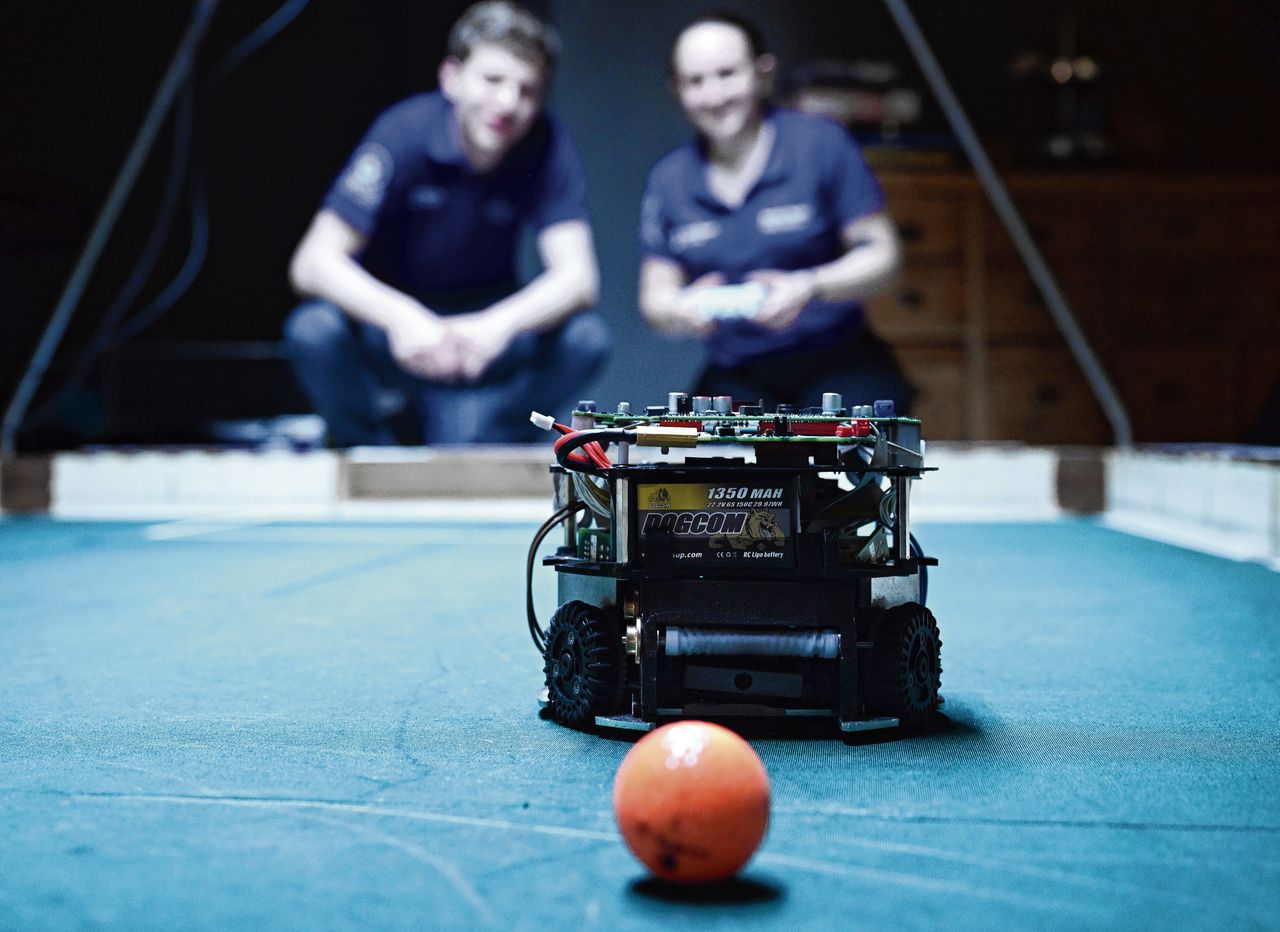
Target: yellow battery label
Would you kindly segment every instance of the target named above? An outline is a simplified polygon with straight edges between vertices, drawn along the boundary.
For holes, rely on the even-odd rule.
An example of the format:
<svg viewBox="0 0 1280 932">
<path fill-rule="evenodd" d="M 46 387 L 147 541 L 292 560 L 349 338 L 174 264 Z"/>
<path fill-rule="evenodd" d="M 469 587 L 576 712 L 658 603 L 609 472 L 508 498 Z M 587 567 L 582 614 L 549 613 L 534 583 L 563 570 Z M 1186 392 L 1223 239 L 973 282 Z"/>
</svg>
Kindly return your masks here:
<svg viewBox="0 0 1280 932">
<path fill-rule="evenodd" d="M 672 559 L 700 565 L 723 565 L 727 562 L 742 563 L 790 563 L 792 559 L 791 494 L 790 484 L 694 483 L 639 483 L 636 490 L 636 504 L 641 540 L 670 542 Z"/>
<path fill-rule="evenodd" d="M 637 506 L 644 510 L 670 510 L 785 507 L 789 504 L 786 499 L 787 490 L 781 485 L 760 484 L 752 485 L 709 483 L 640 483 L 637 488 Z"/>
</svg>

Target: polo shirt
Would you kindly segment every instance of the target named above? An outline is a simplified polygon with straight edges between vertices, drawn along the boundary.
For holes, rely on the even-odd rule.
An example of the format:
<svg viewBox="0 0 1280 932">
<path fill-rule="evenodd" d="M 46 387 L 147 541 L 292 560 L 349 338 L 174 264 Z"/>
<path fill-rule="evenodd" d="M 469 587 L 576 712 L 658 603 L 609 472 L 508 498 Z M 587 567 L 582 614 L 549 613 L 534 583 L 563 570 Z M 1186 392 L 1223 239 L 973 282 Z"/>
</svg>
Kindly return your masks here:
<svg viewBox="0 0 1280 932">
<path fill-rule="evenodd" d="M 777 109 L 765 116 L 774 126 L 775 140 L 762 174 L 739 207 L 728 207 L 709 190 L 707 180 L 708 157 L 697 139 L 676 149 L 659 161 L 649 175 L 641 211 L 640 238 L 642 255 L 676 262 L 690 281 L 710 272 L 721 272 L 729 284 L 739 284 L 750 271 L 762 270 L 796 271 L 831 262 L 846 252 L 841 231 L 851 222 L 883 209 L 884 195 L 853 140 L 843 128 L 821 117 Z M 723 319 L 707 338 L 707 360 L 716 367 L 733 368 L 770 355 L 796 350 L 827 348 L 862 326 L 862 307 L 856 302 L 813 301 L 805 308 L 791 327 L 775 332 L 743 318 Z"/>
<path fill-rule="evenodd" d="M 397 288 L 422 297 L 458 292 L 513 291 L 516 283 L 516 255 L 522 225 L 536 232 L 563 221 L 587 220 L 585 173 L 578 153 L 564 128 L 546 114 L 540 115 L 529 132 L 492 171 L 477 174 L 465 156 L 451 103 L 439 91 L 413 96 L 390 107 L 371 126 L 322 203 L 369 240 L 360 261 L 370 271 Z M 433 305 L 438 311 L 463 310 Z"/>
</svg>

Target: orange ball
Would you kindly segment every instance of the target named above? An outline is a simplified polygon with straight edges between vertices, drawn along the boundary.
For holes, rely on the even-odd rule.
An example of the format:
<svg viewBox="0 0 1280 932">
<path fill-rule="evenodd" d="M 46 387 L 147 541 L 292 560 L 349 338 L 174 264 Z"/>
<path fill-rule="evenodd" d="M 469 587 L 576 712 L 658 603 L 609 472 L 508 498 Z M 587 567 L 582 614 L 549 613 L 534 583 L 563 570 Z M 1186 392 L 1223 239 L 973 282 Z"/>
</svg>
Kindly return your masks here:
<svg viewBox="0 0 1280 932">
<path fill-rule="evenodd" d="M 702 721 L 682 721 L 665 725 L 644 736 L 626 755 L 617 772 L 613 795 L 615 813 L 622 836 L 630 849 L 658 878 L 683 883 L 708 882 L 732 876 L 751 858 L 764 836 L 768 825 L 770 792 L 765 766 L 749 744 L 729 729 Z"/>
</svg>

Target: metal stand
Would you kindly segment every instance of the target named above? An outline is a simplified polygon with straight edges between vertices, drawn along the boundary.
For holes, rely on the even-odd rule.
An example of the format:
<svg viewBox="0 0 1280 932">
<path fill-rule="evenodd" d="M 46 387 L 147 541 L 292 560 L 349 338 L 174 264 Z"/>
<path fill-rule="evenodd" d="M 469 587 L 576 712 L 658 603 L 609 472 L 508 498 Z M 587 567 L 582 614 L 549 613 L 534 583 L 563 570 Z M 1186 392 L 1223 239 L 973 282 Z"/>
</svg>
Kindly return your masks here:
<svg viewBox="0 0 1280 932">
<path fill-rule="evenodd" d="M 1033 239 L 990 160 L 921 31 L 905 0 L 885 0 L 886 5 L 965 152 L 993 208 L 1010 237 L 1111 425 L 1117 447 L 1127 447 L 1133 444 L 1130 422 L 1122 401 L 1096 357 Z"/>
<path fill-rule="evenodd" d="M 28 365 L 0 424 L 0 454 L 11 455 L 14 451 L 15 437 L 92 274 L 178 91 L 189 78 L 199 45 L 220 0 L 197 0 L 189 25 L 159 86 L 131 148 Z"/>
</svg>

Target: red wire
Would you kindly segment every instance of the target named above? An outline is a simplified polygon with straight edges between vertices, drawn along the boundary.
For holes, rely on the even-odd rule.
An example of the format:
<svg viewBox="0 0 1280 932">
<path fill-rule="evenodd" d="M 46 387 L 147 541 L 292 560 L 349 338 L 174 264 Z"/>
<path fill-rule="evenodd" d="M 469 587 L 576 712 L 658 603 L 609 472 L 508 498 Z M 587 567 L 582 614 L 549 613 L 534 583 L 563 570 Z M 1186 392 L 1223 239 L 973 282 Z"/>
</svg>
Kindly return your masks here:
<svg viewBox="0 0 1280 932">
<path fill-rule="evenodd" d="M 577 463 L 590 463 L 600 468 L 609 469 L 613 464 L 598 442 L 594 441 L 583 445 L 580 449 L 585 458 L 579 456 L 577 451 L 571 452 L 567 457 Z M 556 421 L 552 426 L 563 435 L 554 443 L 554 449 L 558 451 L 567 438 L 579 432 Z"/>
<path fill-rule="evenodd" d="M 598 442 L 593 442 L 584 445 L 584 449 L 589 456 L 602 468 L 607 469 L 613 465 L 611 461 Z"/>
<path fill-rule="evenodd" d="M 613 464 L 598 442 L 592 442 L 582 446 L 581 450 L 596 465 L 602 468 L 610 468 Z M 578 433 L 574 429 L 558 422 L 553 422 L 553 428 L 558 431 L 565 437 Z M 576 462 L 584 462 L 575 452 L 568 455 Z M 555 449 L 559 449 L 560 441 L 556 440 Z"/>
<path fill-rule="evenodd" d="M 584 445 L 579 449 L 586 455 L 581 457 L 577 451 L 570 452 L 567 458 L 577 463 L 592 465 L 601 468 L 610 468 L 612 464 L 597 442 L 592 442 Z M 555 442 L 554 449 L 558 451 L 567 439 L 578 432 L 571 431 Z"/>
</svg>

